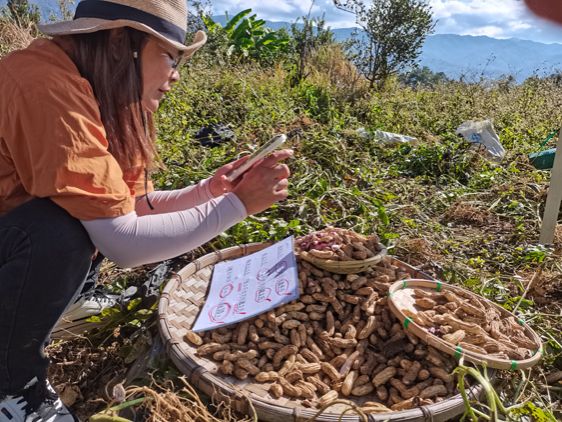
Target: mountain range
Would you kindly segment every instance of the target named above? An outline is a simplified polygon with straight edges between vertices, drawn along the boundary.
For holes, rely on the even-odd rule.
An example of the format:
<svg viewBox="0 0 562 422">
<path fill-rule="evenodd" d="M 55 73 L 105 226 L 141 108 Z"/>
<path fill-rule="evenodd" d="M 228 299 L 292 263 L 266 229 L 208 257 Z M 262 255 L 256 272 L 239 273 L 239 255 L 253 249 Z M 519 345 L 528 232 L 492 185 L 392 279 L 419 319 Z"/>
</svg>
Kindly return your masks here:
<svg viewBox="0 0 562 422">
<path fill-rule="evenodd" d="M 546 44 L 532 41 L 517 39 L 498 39 L 485 36 L 477 36 L 446 34 L 438 34 L 427 37 L 419 59 L 420 66 L 426 66 L 434 72 L 442 72 L 451 78 L 457 79 L 461 77 L 468 81 L 477 81 L 482 77 L 488 79 L 495 79 L 510 75 L 520 82 L 532 75 L 537 75 L 541 76 L 556 73 L 562 69 L 562 44 Z M 31 2 L 38 5 L 45 19 L 59 11 L 58 0 L 36 0 Z M 338 42 L 348 39 L 354 30 L 353 28 L 332 29 Z M 273 29 L 290 28 L 291 24 L 287 22 L 268 22 L 268 26 Z M 223 16 L 214 16 L 215 20 L 223 24 L 227 19 Z M 6 5 L 6 0 L 0 0 L 0 6 Z"/>
</svg>

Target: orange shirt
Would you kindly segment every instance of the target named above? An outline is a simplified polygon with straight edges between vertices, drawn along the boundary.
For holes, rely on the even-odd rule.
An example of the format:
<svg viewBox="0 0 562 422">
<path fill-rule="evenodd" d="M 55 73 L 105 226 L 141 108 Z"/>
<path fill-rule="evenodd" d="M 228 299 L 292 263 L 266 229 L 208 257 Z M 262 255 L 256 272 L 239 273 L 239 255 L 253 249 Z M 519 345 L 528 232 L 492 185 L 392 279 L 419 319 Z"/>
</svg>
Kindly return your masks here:
<svg viewBox="0 0 562 422">
<path fill-rule="evenodd" d="M 97 103 L 90 85 L 80 74 L 68 55 L 53 42 L 46 39 L 37 39 L 26 49 L 14 52 L 0 61 L 0 216 L 34 197 L 48 197 L 76 218 L 84 220 L 122 216 L 134 210 L 134 198 L 144 194 L 144 167 L 123 170 L 108 150 L 108 143 Z"/>
</svg>

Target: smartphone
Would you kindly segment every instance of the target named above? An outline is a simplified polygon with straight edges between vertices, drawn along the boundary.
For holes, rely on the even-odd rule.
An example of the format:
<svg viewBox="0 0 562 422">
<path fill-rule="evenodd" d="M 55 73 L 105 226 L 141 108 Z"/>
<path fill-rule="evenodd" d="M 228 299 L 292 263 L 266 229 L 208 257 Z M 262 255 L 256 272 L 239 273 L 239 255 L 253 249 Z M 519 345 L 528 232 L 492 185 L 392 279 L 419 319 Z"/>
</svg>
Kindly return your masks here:
<svg viewBox="0 0 562 422">
<path fill-rule="evenodd" d="M 262 159 L 285 143 L 288 138 L 286 134 L 281 134 L 275 136 L 269 141 L 257 150 L 239 167 L 226 174 L 227 177 L 230 182 L 234 181 L 250 168 L 258 161 Z"/>
</svg>

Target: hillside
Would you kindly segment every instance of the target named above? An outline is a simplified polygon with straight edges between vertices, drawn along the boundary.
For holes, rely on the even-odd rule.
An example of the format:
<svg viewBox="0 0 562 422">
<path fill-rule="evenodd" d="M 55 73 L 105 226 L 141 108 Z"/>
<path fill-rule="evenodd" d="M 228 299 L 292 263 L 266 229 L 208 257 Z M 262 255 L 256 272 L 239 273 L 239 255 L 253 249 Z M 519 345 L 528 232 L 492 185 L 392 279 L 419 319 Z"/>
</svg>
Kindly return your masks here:
<svg viewBox="0 0 562 422">
<path fill-rule="evenodd" d="M 484 36 L 464 36 L 448 34 L 430 36 L 423 47 L 420 64 L 426 66 L 435 71 L 441 71 L 450 76 L 457 78 L 461 75 L 466 75 L 470 79 L 477 79 L 481 75 L 491 78 L 498 78 L 504 75 L 513 75 L 519 82 L 534 74 L 545 75 L 553 73 L 562 68 L 562 44 L 545 44 L 531 41 L 516 39 L 496 39 Z"/>
</svg>

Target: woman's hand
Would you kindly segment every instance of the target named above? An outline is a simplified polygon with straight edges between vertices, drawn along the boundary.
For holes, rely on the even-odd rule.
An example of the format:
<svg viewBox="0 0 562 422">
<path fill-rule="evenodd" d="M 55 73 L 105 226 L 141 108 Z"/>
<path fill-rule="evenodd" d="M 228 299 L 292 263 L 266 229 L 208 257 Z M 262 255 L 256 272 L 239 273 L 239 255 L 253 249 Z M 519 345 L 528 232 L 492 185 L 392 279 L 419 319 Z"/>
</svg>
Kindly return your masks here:
<svg viewBox="0 0 562 422">
<path fill-rule="evenodd" d="M 251 156 L 247 155 L 237 160 L 227 164 L 218 169 L 215 174 L 211 178 L 209 187 L 211 192 L 214 197 L 217 197 L 227 193 L 232 192 L 233 189 L 241 179 L 241 177 L 231 183 L 226 176 L 230 172 L 234 169 L 239 167 Z"/>
<path fill-rule="evenodd" d="M 290 175 L 290 171 L 287 165 L 280 162 L 293 156 L 293 151 L 289 149 L 274 152 L 259 162 L 246 172 L 233 183 L 232 190 L 244 204 L 248 215 L 255 214 L 265 210 L 275 203 L 282 200 L 286 199 L 288 195 L 288 178 Z"/>
</svg>

